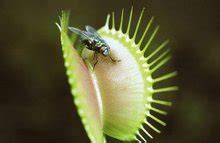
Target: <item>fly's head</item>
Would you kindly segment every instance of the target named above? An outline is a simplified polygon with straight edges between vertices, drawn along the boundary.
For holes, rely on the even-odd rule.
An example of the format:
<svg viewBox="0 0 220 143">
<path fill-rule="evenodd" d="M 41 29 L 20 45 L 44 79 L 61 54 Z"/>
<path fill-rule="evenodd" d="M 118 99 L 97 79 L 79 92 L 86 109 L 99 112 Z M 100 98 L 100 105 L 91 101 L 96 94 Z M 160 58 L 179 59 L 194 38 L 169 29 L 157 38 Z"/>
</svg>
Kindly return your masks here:
<svg viewBox="0 0 220 143">
<path fill-rule="evenodd" d="M 100 48 L 100 52 L 104 57 L 105 55 L 105 57 L 109 55 L 110 51 L 110 47 L 106 45 L 104 45 Z"/>
</svg>

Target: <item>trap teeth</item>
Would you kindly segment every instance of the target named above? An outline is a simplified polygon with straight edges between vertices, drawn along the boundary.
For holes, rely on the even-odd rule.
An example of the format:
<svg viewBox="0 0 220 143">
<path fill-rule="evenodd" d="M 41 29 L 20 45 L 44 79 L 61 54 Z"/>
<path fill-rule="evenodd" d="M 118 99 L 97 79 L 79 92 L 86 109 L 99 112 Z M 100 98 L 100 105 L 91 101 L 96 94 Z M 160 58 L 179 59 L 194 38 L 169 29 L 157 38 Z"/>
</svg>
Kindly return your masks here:
<svg viewBox="0 0 220 143">
<path fill-rule="evenodd" d="M 161 52 L 166 46 L 169 42 L 169 39 L 163 42 L 154 50 L 150 53 L 147 51 L 152 47 L 152 43 L 153 43 L 159 30 L 159 26 L 156 26 L 152 33 L 149 33 L 154 21 L 154 17 L 152 17 L 147 24 L 140 39 L 136 44 L 138 32 L 139 34 L 139 28 L 143 16 L 144 10 L 142 10 L 135 29 L 133 35 L 130 35 L 130 30 L 133 17 L 133 7 L 132 7 L 129 15 L 127 28 L 124 33 L 122 30 L 124 26 L 124 9 L 122 10 L 121 15 L 120 25 L 118 30 L 116 30 L 115 17 L 115 13 L 112 13 L 112 27 L 113 28 L 109 29 L 110 25 L 110 15 L 108 15 L 105 26 L 99 30 L 100 35 L 107 39 L 111 39 L 110 42 L 118 43 L 119 45 L 113 45 L 119 49 L 123 48 L 127 49 L 135 60 L 138 66 L 144 82 L 144 88 L 143 92 L 144 94 L 143 98 L 146 102 L 143 102 L 146 107 L 142 112 L 145 117 L 138 120 L 137 121 L 139 125 L 139 130 L 142 130 L 148 137 L 153 138 L 144 127 L 143 129 L 143 122 L 156 132 L 160 134 L 160 130 L 158 129 L 152 124 L 146 121 L 146 118 L 152 118 L 155 122 L 160 124 L 164 126 L 167 124 L 157 117 L 157 116 L 150 114 L 150 110 L 158 114 L 165 115 L 168 113 L 162 109 L 156 108 L 151 106 L 152 103 L 156 103 L 162 105 L 170 106 L 171 102 L 161 100 L 155 100 L 152 98 L 155 93 L 161 93 L 165 92 L 176 91 L 179 87 L 173 86 L 156 89 L 153 88 L 153 84 L 169 79 L 176 76 L 176 72 L 174 72 L 160 76 L 156 78 L 152 78 L 152 74 L 164 67 L 167 62 L 171 59 L 171 56 L 168 54 L 170 50 L 168 49 L 163 52 Z M 120 140 L 130 140 L 129 138 L 125 139 L 118 136 L 108 130 L 104 130 L 105 133 Z M 138 135 L 132 139 L 136 140 L 140 139 L 144 142 L 145 140 L 144 136 L 139 133 L 139 131 L 135 131 L 131 133 Z M 144 42 L 147 35 L 150 35 L 148 41 Z M 134 109 L 136 104 L 137 103 L 133 103 Z M 123 113 L 121 116 L 126 117 Z M 118 127 L 114 126 L 113 130 Z M 139 98 L 135 94 L 134 97 Z M 144 53 L 149 53 L 148 56 Z M 125 118 L 126 121 L 130 119 Z M 147 44 L 143 45 L 143 42 Z M 127 57 L 123 59 L 128 59 Z M 123 45 L 122 48 L 120 45 Z M 129 70 L 126 71 L 129 72 Z M 105 128 L 105 122 L 104 125 Z"/>
</svg>

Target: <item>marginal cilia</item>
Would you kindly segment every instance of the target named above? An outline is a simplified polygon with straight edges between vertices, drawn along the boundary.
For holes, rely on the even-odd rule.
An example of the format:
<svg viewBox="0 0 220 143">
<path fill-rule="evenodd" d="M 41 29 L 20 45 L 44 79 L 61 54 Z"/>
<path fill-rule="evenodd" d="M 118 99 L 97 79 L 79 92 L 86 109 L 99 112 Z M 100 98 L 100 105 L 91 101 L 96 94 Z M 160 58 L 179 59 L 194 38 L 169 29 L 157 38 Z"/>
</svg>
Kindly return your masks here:
<svg viewBox="0 0 220 143">
<path fill-rule="evenodd" d="M 171 106 L 172 104 L 171 102 L 161 99 L 159 95 L 155 98 L 155 94 L 174 91 L 178 90 L 178 86 L 169 86 L 157 89 L 153 89 L 153 85 L 159 82 L 161 82 L 174 77 L 178 74 L 176 71 L 164 74 L 164 75 L 154 78 L 153 79 L 152 75 L 168 62 L 171 58 L 169 53 L 170 49 L 164 50 L 165 46 L 169 43 L 169 40 L 164 41 L 149 54 L 145 56 L 149 49 L 152 48 L 152 43 L 159 29 L 159 26 L 156 27 L 151 34 L 149 32 L 150 29 L 154 20 L 154 17 L 151 18 L 147 24 L 139 41 L 137 43 L 137 35 L 140 30 L 140 26 L 145 8 L 141 11 L 140 16 L 137 22 L 135 30 L 132 36 L 129 36 L 130 34 L 131 25 L 133 17 L 133 8 L 132 6 L 130 13 L 128 24 L 126 31 L 127 32 L 123 32 L 124 14 L 124 9 L 122 10 L 119 28 L 116 28 L 114 11 L 111 16 L 108 14 L 105 26 L 100 29 L 99 32 L 102 35 L 109 35 L 115 39 L 119 41 L 123 41 L 127 44 L 132 45 L 129 46 L 131 51 L 136 51 L 132 53 L 135 54 L 136 59 L 141 66 L 140 67 L 144 74 L 143 75 L 145 78 L 147 93 L 147 101 L 146 108 L 145 119 L 136 132 L 133 139 L 139 142 L 148 142 L 144 134 L 146 134 L 149 138 L 153 139 L 153 137 L 149 131 L 149 128 L 157 133 L 161 133 L 161 131 L 153 124 L 157 123 L 165 127 L 166 123 L 157 117 L 157 114 L 163 115 L 167 115 L 167 112 L 152 106 L 152 103 L 164 106 Z M 143 47 L 143 41 L 148 33 L 150 36 L 145 45 Z M 154 123 L 152 123 L 147 119 L 153 120 Z M 110 24 L 110 16 L 112 19 Z M 126 139 L 129 140 L 131 139 Z"/>
</svg>

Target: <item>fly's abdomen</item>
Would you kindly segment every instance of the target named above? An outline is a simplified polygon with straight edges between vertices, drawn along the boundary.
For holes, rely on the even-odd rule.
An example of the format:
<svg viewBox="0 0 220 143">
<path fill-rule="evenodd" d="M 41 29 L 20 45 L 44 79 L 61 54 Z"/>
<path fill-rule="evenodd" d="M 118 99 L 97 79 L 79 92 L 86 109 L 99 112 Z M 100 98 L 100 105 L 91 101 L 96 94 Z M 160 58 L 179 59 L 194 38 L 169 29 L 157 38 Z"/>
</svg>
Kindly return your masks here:
<svg viewBox="0 0 220 143">
<path fill-rule="evenodd" d="M 81 41 L 84 43 L 82 44 L 86 45 L 86 48 L 90 50 L 94 50 L 93 47 L 92 43 L 91 45 L 90 42 L 86 39 Z"/>
</svg>

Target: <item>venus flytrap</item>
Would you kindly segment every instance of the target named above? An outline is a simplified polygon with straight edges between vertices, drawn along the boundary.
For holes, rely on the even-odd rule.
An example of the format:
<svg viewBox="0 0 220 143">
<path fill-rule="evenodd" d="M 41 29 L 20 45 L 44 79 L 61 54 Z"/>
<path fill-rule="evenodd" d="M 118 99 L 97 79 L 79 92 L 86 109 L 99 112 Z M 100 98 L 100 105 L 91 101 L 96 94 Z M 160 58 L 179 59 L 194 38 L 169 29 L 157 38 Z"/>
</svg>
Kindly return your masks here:
<svg viewBox="0 0 220 143">
<path fill-rule="evenodd" d="M 116 29 L 114 13 L 107 16 L 106 24 L 98 30 L 98 32 L 110 47 L 111 56 L 122 61 L 114 63 L 108 58 L 98 54 L 99 63 L 96 65 L 95 70 L 92 69 L 94 63 L 93 56 L 94 52 L 85 48 L 80 56 L 76 50 L 75 50 L 71 41 L 67 34 L 68 20 L 69 16 L 69 12 L 63 12 L 61 19 L 61 24 L 58 26 L 61 32 L 61 40 L 64 59 L 72 95 L 74 96 L 74 102 L 78 108 L 78 112 L 81 118 L 87 133 L 92 143 L 104 143 L 106 142 L 104 134 L 122 141 L 132 141 L 145 142 L 147 141 L 146 136 L 153 138 L 148 129 L 150 128 L 157 133 L 162 132 L 153 124 L 146 119 L 150 118 L 164 127 L 167 124 L 156 116 L 157 114 L 166 115 L 167 112 L 153 106 L 152 103 L 164 106 L 171 106 L 172 103 L 161 98 L 154 98 L 154 94 L 159 93 L 174 91 L 178 89 L 176 86 L 170 86 L 157 89 L 153 87 L 154 84 L 171 78 L 176 76 L 176 72 L 168 73 L 156 78 L 152 78 L 152 74 L 156 72 L 170 60 L 169 50 L 161 51 L 168 43 L 168 41 L 162 42 L 160 46 L 147 56 L 145 53 L 151 48 L 151 44 L 160 28 L 157 26 L 144 46 L 143 42 L 151 27 L 154 18 L 151 18 L 146 27 L 139 41 L 136 39 L 144 12 L 144 9 L 142 10 L 133 35 L 129 37 L 133 15 L 133 6 L 130 13 L 130 14 L 126 33 L 122 32 L 124 20 L 124 10 L 122 10 L 119 29 Z M 112 24 L 110 29 L 110 16 Z M 87 57 L 83 61 L 83 57 Z"/>
</svg>

